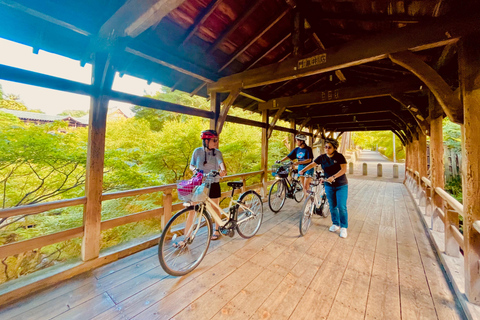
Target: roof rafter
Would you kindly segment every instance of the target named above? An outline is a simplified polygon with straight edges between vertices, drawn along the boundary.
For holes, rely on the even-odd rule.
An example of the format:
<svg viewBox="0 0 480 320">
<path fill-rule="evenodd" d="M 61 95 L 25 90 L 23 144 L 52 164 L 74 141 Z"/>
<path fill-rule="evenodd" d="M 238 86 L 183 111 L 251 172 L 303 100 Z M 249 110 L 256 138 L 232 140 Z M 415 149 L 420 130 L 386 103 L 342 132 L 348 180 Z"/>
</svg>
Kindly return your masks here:
<svg viewBox="0 0 480 320">
<path fill-rule="evenodd" d="M 388 32 L 386 32 L 347 43 L 339 47 L 330 48 L 320 54 L 315 53 L 296 59 L 292 59 L 279 63 L 243 72 L 222 78 L 208 87 L 208 91 L 229 91 L 231 87 L 241 85 L 245 88 L 250 88 L 287 80 L 326 72 L 383 59 L 393 53 L 408 50 L 418 51 L 446 45 L 457 41 L 460 37 L 471 33 L 480 30 L 480 23 L 477 17 L 465 17 L 461 19 L 440 21 L 432 24 L 421 24 L 409 26 Z M 410 36 L 415 33 L 415 37 Z"/>
</svg>

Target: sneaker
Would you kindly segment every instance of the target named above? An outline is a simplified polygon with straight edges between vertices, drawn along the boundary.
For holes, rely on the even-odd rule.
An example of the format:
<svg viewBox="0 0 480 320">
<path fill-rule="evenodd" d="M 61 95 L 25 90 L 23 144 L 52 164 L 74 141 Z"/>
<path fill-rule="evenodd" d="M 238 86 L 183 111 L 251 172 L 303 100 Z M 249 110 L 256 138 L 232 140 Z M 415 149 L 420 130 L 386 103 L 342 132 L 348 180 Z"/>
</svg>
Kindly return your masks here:
<svg viewBox="0 0 480 320">
<path fill-rule="evenodd" d="M 329 229 L 330 232 L 335 232 L 340 229 L 340 227 L 335 225 L 332 225 Z"/>
<path fill-rule="evenodd" d="M 340 237 L 343 238 L 347 238 L 347 228 L 341 228 L 340 231 Z"/>
</svg>

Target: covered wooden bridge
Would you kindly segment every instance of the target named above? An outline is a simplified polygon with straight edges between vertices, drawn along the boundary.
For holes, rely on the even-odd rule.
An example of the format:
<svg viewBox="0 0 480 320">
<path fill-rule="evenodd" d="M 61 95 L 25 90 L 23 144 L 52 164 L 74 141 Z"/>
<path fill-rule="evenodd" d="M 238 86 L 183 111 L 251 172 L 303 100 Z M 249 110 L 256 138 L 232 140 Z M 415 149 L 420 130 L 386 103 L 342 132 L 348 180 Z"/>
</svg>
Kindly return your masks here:
<svg viewBox="0 0 480 320">
<path fill-rule="evenodd" d="M 395 318 L 442 317 L 458 313 L 457 307 L 470 315 L 480 301 L 480 200 L 478 196 L 480 143 L 475 123 L 479 119 L 480 23 L 477 1 L 422 1 L 204 0 L 53 1 L 0 0 L 0 37 L 31 46 L 34 52 L 45 50 L 93 65 L 92 83 L 85 84 L 0 64 L 0 79 L 91 96 L 86 197 L 0 211 L 0 219 L 76 205 L 84 205 L 84 226 L 0 247 L 1 258 L 73 238 L 82 237 L 82 260 L 9 283 L 0 288 L 0 301 L 4 304 L 100 266 L 119 272 L 130 262 L 109 263 L 136 252 L 136 256 L 151 257 L 156 238 L 124 247 L 100 252 L 101 230 L 161 215 L 166 221 L 182 204 L 173 204 L 175 185 L 169 185 L 102 195 L 102 182 L 107 103 L 112 100 L 211 119 L 211 127 L 221 132 L 225 121 L 262 128 L 262 170 L 230 177 L 236 179 L 261 174 L 262 184 L 245 187 L 266 189 L 268 185 L 268 140 L 273 130 L 307 134 L 312 140 L 354 131 L 392 130 L 399 138 L 407 150 L 407 186 L 412 199 L 402 185 L 372 186 L 372 191 L 356 180 L 353 185 L 364 191 L 360 200 L 352 190 L 351 198 L 360 202 L 366 199 L 387 205 L 368 213 L 352 209 L 352 234 L 346 243 L 327 239 L 324 220 L 305 238 L 292 240 L 296 216 L 294 207 L 282 217 L 271 216 L 262 236 L 249 242 L 229 241 L 236 250 L 219 255 L 211 254 L 212 265 L 233 254 L 243 261 L 225 260 L 213 273 L 195 274 L 186 278 L 184 290 L 177 290 L 183 279 L 166 279 L 175 290 L 164 289 L 166 300 L 142 300 L 144 304 L 156 303 L 177 312 L 164 313 L 169 317 L 178 316 L 189 305 L 192 310 L 209 304 L 200 301 L 179 307 L 186 297 L 204 299 L 216 304 L 231 305 L 218 317 L 231 314 L 228 309 L 243 313 L 255 298 L 256 283 L 247 281 L 241 272 L 217 286 L 212 280 L 215 273 L 237 268 L 256 280 L 256 274 L 270 279 L 267 265 L 282 255 L 276 240 L 288 254 L 307 261 L 282 268 L 275 288 L 280 296 L 268 295 L 265 308 L 256 307 L 262 317 L 271 314 L 267 301 L 278 299 L 291 288 L 305 288 L 302 301 L 282 314 L 295 320 L 303 310 L 302 302 L 312 298 L 307 310 L 317 306 L 316 293 L 328 289 L 330 308 L 317 311 L 320 317 L 343 318 L 348 309 L 358 317 L 392 318 L 376 310 L 395 310 Z M 187 92 L 211 98 L 210 112 L 111 90 L 116 71 Z M 444 192 L 442 118 L 446 117 L 462 126 L 463 206 Z M 163 191 L 164 207 L 102 222 L 101 201 Z M 439 259 L 459 300 L 457 306 L 445 281 L 440 289 L 434 285 L 443 279 L 424 232 L 434 238 Z M 262 122 L 227 115 L 231 106 L 262 113 Z M 418 218 L 423 216 L 440 223 L 444 232 L 422 227 Z M 463 279 L 455 280 L 449 265 L 450 257 L 462 265 Z M 343 278 L 336 278 L 320 271 L 338 265 L 345 266 Z M 355 281 L 368 281 L 370 290 L 351 291 L 340 288 L 358 287 Z M 228 301 L 229 285 L 239 292 L 255 292 L 247 297 L 232 295 Z M 109 310 L 122 312 L 124 306 L 111 297 Z M 297 287 L 296 265 L 303 279 L 311 279 Z M 382 273 L 380 283 L 374 281 L 377 261 Z M 374 312 L 369 314 L 368 301 L 379 301 Z M 427 166 L 427 135 L 430 139 L 430 162 Z M 277 120 L 289 121 L 289 128 L 278 126 Z M 321 240 L 332 241 L 329 248 L 318 245 Z M 395 290 L 394 307 L 386 300 Z M 387 251 L 378 253 L 379 246 L 392 246 Z M 463 217 L 463 235 L 459 230 L 459 217 Z M 402 278 L 402 270 L 417 270 Z M 336 281 L 336 286 L 322 286 L 329 281 Z M 24 312 L 49 306 L 36 305 Z M 100 298 L 97 305 L 109 304 Z M 421 282 L 427 286 L 410 288 Z M 210 291 L 205 290 L 206 283 L 212 284 Z M 98 296 L 110 295 L 105 289 Z M 263 254 L 272 256 L 270 262 Z"/>
</svg>

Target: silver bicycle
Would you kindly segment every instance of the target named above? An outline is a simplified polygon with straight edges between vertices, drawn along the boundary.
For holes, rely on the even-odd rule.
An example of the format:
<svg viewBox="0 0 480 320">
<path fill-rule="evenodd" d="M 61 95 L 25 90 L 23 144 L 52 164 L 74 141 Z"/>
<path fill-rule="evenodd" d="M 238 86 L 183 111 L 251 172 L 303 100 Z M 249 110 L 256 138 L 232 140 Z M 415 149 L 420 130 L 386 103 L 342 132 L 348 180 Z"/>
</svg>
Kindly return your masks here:
<svg viewBox="0 0 480 320">
<path fill-rule="evenodd" d="M 299 227 L 300 234 L 303 236 L 306 234 L 311 224 L 312 217 L 314 214 L 327 218 L 330 214 L 330 210 L 324 186 L 324 176 L 323 172 L 315 172 L 312 178 L 308 192 L 301 212 Z"/>
<path fill-rule="evenodd" d="M 243 186 L 243 182 L 227 182 L 228 186 L 232 187 L 232 195 L 227 212 L 228 219 L 222 220 L 222 216 L 226 213 L 214 202 L 208 197 L 211 184 L 215 176 L 219 175 L 218 171 L 213 171 L 207 174 L 202 184 L 185 191 L 184 184 L 181 188 L 177 185 L 180 200 L 184 200 L 185 208 L 174 215 L 167 223 L 160 238 L 158 253 L 160 264 L 167 273 L 174 276 L 182 276 L 194 270 L 204 258 L 208 250 L 212 234 L 212 217 L 215 222 L 221 234 L 233 237 L 236 230 L 242 238 L 251 238 L 259 231 L 263 218 L 263 202 L 257 192 L 250 190 L 240 195 L 237 201 L 233 199 L 235 190 Z"/>
</svg>

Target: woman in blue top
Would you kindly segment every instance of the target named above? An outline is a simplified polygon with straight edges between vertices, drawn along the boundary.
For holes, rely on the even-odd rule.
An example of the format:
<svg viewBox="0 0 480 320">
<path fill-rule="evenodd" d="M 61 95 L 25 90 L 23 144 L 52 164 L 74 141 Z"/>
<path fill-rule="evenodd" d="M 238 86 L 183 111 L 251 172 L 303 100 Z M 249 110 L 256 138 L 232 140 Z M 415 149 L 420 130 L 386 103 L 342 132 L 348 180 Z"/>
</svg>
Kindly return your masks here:
<svg viewBox="0 0 480 320">
<path fill-rule="evenodd" d="M 303 169 L 312 162 L 313 156 L 313 152 L 311 147 L 307 146 L 305 142 L 307 138 L 302 134 L 297 134 L 295 138 L 296 140 L 297 147 L 285 157 L 277 162 L 282 162 L 288 159 L 293 160 L 297 159 L 296 165 L 298 165 L 298 169 L 299 171 Z M 305 191 L 306 192 L 309 188 L 310 184 L 314 171 L 314 169 L 312 169 L 300 174 L 300 180 Z M 304 174 L 309 175 L 308 179 L 304 177 Z"/>
<path fill-rule="evenodd" d="M 346 160 L 344 156 L 336 151 L 339 145 L 338 141 L 331 139 L 325 139 L 325 153 L 316 158 L 311 164 L 305 167 L 302 171 L 308 170 L 320 164 L 325 174 L 325 189 L 330 207 L 332 225 L 328 231 L 335 232 L 340 229 L 340 237 L 347 238 L 348 218 L 347 206 L 348 190 L 348 181 L 346 176 L 347 166 Z"/>
</svg>

